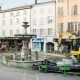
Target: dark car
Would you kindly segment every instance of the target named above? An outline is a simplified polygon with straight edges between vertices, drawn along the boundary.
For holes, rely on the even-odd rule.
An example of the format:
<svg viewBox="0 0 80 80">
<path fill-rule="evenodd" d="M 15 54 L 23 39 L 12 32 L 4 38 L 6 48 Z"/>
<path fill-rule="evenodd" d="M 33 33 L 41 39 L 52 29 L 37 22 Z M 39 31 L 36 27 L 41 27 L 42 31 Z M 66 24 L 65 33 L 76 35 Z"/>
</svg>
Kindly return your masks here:
<svg viewBox="0 0 80 80">
<path fill-rule="evenodd" d="M 75 64 L 71 66 L 70 67 L 70 71 L 73 72 L 80 72 L 80 63 L 76 64 Z"/>
<path fill-rule="evenodd" d="M 64 72 L 64 71 L 67 72 L 80 72 L 80 63 L 76 63 L 78 64 L 67 65 L 59 66 L 59 71 Z"/>
<path fill-rule="evenodd" d="M 57 65 L 57 61 L 50 61 L 50 64 L 48 66 L 48 71 L 59 71 L 59 67 Z"/>
<path fill-rule="evenodd" d="M 42 71 L 47 72 L 51 71 L 55 72 L 58 71 L 57 62 L 55 61 L 43 61 L 43 63 L 39 65 L 39 70 Z"/>
<path fill-rule="evenodd" d="M 44 60 L 37 63 L 34 63 L 33 65 L 33 69 L 34 69 L 45 72 L 52 71 L 58 71 L 57 62 L 55 61 Z"/>
<path fill-rule="evenodd" d="M 36 62 L 38 63 L 33 63 L 32 68 L 34 70 L 39 70 L 39 66 L 40 62 Z"/>
</svg>

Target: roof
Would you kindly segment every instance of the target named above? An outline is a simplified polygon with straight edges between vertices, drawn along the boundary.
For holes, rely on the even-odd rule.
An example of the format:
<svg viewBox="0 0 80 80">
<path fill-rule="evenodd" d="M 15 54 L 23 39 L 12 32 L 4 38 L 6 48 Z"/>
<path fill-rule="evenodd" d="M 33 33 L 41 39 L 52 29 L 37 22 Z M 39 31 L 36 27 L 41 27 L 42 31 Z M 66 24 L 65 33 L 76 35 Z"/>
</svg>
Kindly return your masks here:
<svg viewBox="0 0 80 80">
<path fill-rule="evenodd" d="M 43 2 L 43 3 L 32 4 L 32 6 L 36 5 L 40 5 L 45 4 L 56 2 L 56 0 L 52 0 L 54 1 Z"/>
<path fill-rule="evenodd" d="M 35 5 L 47 4 L 48 3 L 56 2 L 56 0 L 52 1 L 40 3 L 29 5 L 21 6 L 8 9 L 4 10 L 1 10 L 0 13 L 3 13 L 13 11 L 21 10 L 25 9 L 29 9 L 33 7 Z"/>
<path fill-rule="evenodd" d="M 26 5 L 28 6 L 22 6 L 9 9 L 3 10 L 0 11 L 0 13 L 2 13 L 14 11 L 26 9 L 29 9 L 33 6 L 30 5 Z"/>
</svg>

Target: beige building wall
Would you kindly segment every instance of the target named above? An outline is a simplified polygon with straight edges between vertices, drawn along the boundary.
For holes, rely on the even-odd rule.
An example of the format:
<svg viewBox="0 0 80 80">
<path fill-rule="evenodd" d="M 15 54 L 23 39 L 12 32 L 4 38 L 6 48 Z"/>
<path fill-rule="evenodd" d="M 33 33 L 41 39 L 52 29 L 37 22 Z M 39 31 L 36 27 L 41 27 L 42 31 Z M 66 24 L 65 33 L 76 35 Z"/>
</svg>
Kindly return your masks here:
<svg viewBox="0 0 80 80">
<path fill-rule="evenodd" d="M 67 31 L 69 26 L 68 23 L 70 23 L 70 27 L 72 23 L 74 25 L 73 28 L 74 32 L 76 32 L 80 31 L 80 0 L 56 0 L 56 23 L 57 31 L 56 31 L 59 36 L 59 32 L 61 32 L 60 29 L 60 25 L 58 24 L 63 23 L 63 30 L 61 31 L 66 32 Z M 73 13 L 74 9 L 74 8 L 72 7 L 76 5 L 77 7 L 77 9 L 75 9 L 77 12 L 78 13 L 74 15 Z M 59 15 L 59 8 L 62 7 L 60 10 L 61 12 L 63 7 L 63 14 L 61 15 Z M 77 24 L 77 29 L 76 27 Z M 71 27 L 71 29 L 72 29 L 72 28 Z M 76 29 L 76 30 L 75 31 L 75 29 Z"/>
<path fill-rule="evenodd" d="M 68 21 L 73 21 L 71 22 L 75 21 L 78 22 L 76 21 L 80 21 L 80 0 L 68 0 L 69 8 L 68 6 L 69 10 L 68 8 L 69 12 L 68 17 Z M 77 15 L 72 15 L 71 10 L 72 12 L 72 7 L 73 5 L 77 5 Z"/>
<path fill-rule="evenodd" d="M 57 32 L 56 30 L 57 34 L 60 32 L 60 27 L 58 25 L 59 23 L 63 23 L 65 27 L 64 30 L 65 31 L 67 27 L 67 23 L 66 25 L 67 19 L 67 9 L 66 11 L 67 7 L 66 1 L 60 2 L 57 1 L 59 0 L 56 0 L 56 26 L 57 30 L 56 28 Z M 63 15 L 59 15 L 58 12 L 59 7 L 63 7 L 63 12 L 64 10 Z"/>
</svg>

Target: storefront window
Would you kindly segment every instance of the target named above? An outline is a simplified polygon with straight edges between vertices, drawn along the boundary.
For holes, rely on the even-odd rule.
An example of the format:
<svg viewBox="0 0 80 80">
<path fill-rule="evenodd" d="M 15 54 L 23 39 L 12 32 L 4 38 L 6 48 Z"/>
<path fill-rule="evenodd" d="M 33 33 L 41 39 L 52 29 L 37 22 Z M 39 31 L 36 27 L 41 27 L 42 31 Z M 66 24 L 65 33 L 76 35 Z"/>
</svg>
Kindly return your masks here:
<svg viewBox="0 0 80 80">
<path fill-rule="evenodd" d="M 41 44 L 36 42 L 37 43 L 33 43 L 32 47 L 34 51 L 40 51 L 41 47 Z"/>
</svg>

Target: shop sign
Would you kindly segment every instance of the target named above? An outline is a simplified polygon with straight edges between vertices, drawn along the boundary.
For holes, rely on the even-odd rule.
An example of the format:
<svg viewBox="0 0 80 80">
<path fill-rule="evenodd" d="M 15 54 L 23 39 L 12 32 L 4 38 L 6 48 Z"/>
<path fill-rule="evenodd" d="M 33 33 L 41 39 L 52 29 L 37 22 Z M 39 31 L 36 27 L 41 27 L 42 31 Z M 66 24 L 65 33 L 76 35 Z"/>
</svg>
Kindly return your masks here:
<svg viewBox="0 0 80 80">
<path fill-rule="evenodd" d="M 44 39 L 42 38 L 34 38 L 33 37 L 32 42 L 44 42 Z"/>
</svg>

